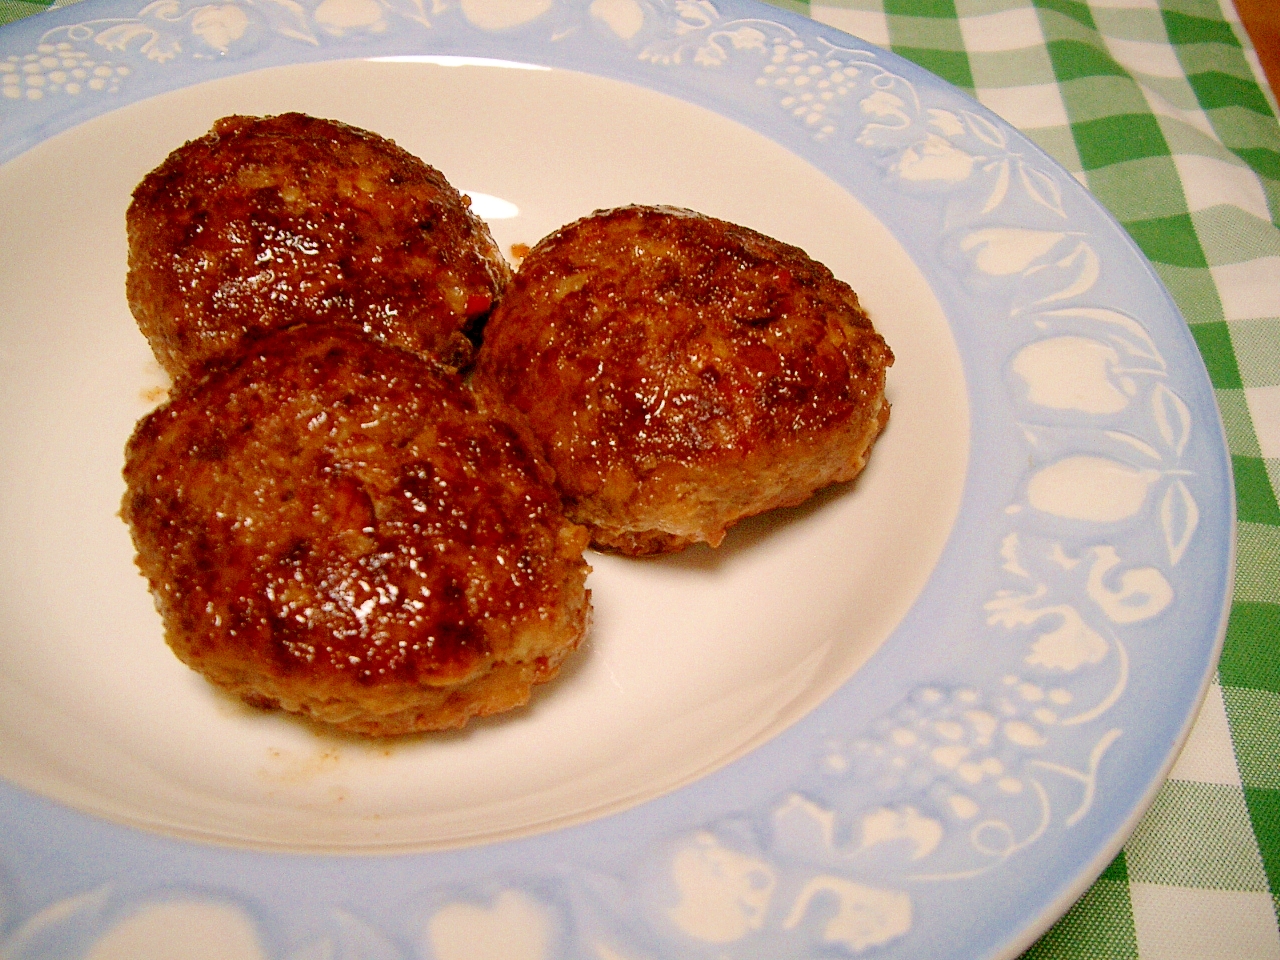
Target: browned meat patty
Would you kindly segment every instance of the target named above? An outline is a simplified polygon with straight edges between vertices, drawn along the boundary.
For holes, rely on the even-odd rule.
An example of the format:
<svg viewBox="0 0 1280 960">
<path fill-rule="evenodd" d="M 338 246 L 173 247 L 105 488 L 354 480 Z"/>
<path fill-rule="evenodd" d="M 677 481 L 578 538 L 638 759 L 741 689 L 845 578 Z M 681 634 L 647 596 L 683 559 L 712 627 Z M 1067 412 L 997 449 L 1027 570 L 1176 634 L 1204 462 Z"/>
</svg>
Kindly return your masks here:
<svg viewBox="0 0 1280 960">
<path fill-rule="evenodd" d="M 282 708 L 362 734 L 389 735 L 462 726 L 469 719 L 525 704 L 532 685 L 548 681 L 584 636 L 589 617 L 585 529 L 566 521 L 547 465 L 521 419 L 502 403 L 472 393 L 460 378 L 346 328 L 303 326 L 250 337 L 241 352 L 212 361 L 198 376 L 179 378 L 167 402 L 140 422 L 127 447 L 122 511 L 175 653 L 214 683 L 256 705 Z"/>
<path fill-rule="evenodd" d="M 674 551 L 696 542 L 719 545 L 728 527 L 743 517 L 803 501 L 821 487 L 857 476 L 888 417 L 884 375 L 894 356 L 863 311 L 853 290 L 799 249 L 742 227 L 684 210 L 664 207 L 627 207 L 596 213 L 557 231 L 531 249 L 486 327 L 475 373 L 527 415 L 556 472 L 569 517 L 590 527 L 595 544 L 630 554 Z"/>
<path fill-rule="evenodd" d="M 130 307 L 162 366 L 172 374 L 232 347 L 247 331 L 310 321 L 350 324 L 375 337 L 458 369 L 469 361 L 474 349 L 467 335 L 481 323 L 510 278 L 510 269 L 485 225 L 441 173 L 381 136 L 338 122 L 293 113 L 270 117 L 231 116 L 217 121 L 210 133 L 177 149 L 136 187 L 127 215 L 129 262 L 127 294 Z"/>
</svg>

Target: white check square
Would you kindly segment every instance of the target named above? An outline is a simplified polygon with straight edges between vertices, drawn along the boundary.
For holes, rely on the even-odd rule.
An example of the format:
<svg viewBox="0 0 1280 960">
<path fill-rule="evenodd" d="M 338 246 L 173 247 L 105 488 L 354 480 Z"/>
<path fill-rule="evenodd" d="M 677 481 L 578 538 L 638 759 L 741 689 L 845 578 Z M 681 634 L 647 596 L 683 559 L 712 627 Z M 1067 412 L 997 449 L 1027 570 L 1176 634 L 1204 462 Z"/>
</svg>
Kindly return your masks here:
<svg viewBox="0 0 1280 960">
<path fill-rule="evenodd" d="M 980 88 L 975 92 L 981 103 L 1021 130 L 1051 127 L 1066 127 L 1069 121 L 1059 87 L 1055 83 L 1002 88 Z"/>
<path fill-rule="evenodd" d="M 1134 883 L 1129 887 L 1140 960 L 1280 960 L 1280 941 L 1272 899 L 1269 894 L 1174 887 L 1143 883 Z"/>
<path fill-rule="evenodd" d="M 1038 14 L 1032 5 L 984 15 L 959 18 L 958 23 L 966 50 L 972 53 L 996 52 L 1044 46 L 1045 41 Z"/>
<path fill-rule="evenodd" d="M 1263 458 L 1280 458 L 1280 386 L 1252 387 L 1244 390 L 1255 434 L 1257 437 Z"/>
<path fill-rule="evenodd" d="M 829 7 L 813 5 L 810 10 L 813 19 L 834 27 L 868 42 L 885 48 L 889 48 L 890 42 L 887 17 L 882 11 L 872 10 L 857 10 L 840 7 Z"/>
</svg>

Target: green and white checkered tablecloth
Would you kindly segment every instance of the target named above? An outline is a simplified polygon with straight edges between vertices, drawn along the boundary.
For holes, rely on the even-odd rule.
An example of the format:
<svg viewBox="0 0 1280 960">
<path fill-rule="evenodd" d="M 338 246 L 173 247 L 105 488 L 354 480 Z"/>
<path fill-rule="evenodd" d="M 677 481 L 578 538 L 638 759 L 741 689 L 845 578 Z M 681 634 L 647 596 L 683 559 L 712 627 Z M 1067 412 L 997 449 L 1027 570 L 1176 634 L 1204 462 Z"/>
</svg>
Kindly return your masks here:
<svg viewBox="0 0 1280 960">
<path fill-rule="evenodd" d="M 1234 598 L 1220 671 L 1181 759 L 1122 853 L 1064 919 L 1025 955 L 1027 959 L 1280 960 L 1280 531 L 1280 134 L 1275 103 L 1231 0 L 773 0 L 904 55 L 961 88 L 1023 130 L 1078 177 L 1130 231 L 1175 297 L 1205 357 L 1228 433 L 1238 500 L 1238 567 Z M 39 12 L 50 5 L 35 0 L 0 0 L 0 24 Z"/>
<path fill-rule="evenodd" d="M 1221 667 L 1186 749 L 1144 821 L 1100 880 L 1026 957 L 1146 960 L 1273 960 L 1280 957 L 1280 510 L 1280 137 L 1273 98 L 1230 0 L 927 0 L 827 0 L 810 6 L 810 15 L 906 56 L 965 90 L 1025 132 L 1069 169 L 1113 212 L 1138 242 L 1176 299 L 1205 357 L 1229 437 L 1238 501 L 1238 565 L 1236 587 Z"/>
<path fill-rule="evenodd" d="M 1221 666 L 1188 745 L 1153 807 L 1107 872 L 1027 956 L 1157 960 L 1276 960 L 1280 955 L 1280 567 L 1280 257 L 1280 137 L 1274 101 L 1231 0 L 934 0 L 827 0 L 809 7 L 812 16 L 900 53 L 976 96 L 1066 165 L 1120 220 L 1146 252 L 1192 326 L 1217 392 L 1234 465 L 1239 527 L 1235 593 Z"/>
</svg>

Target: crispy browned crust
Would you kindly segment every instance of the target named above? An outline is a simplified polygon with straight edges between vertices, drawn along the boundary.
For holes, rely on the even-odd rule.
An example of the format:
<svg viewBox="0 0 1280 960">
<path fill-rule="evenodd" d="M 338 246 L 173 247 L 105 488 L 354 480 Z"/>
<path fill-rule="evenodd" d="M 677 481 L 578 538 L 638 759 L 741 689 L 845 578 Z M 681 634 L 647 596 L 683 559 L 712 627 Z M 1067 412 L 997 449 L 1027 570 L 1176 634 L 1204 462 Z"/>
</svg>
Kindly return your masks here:
<svg viewBox="0 0 1280 960">
<path fill-rule="evenodd" d="M 696 542 L 718 545 L 728 527 L 743 517 L 801 502 L 821 487 L 857 476 L 888 417 L 884 374 L 894 358 L 849 287 L 801 250 L 741 227 L 689 211 L 664 207 L 626 207 L 596 213 L 557 231 L 533 247 L 489 322 L 477 360 L 476 381 L 493 386 L 526 415 L 552 463 L 571 518 L 590 527 L 595 544 L 630 554 L 674 551 Z"/>
<path fill-rule="evenodd" d="M 565 520 L 547 465 L 519 416 L 497 401 L 472 394 L 460 378 L 346 329 L 306 325 L 250 337 L 243 349 L 177 381 L 168 402 L 141 421 L 127 447 L 122 511 L 162 618 L 167 641 L 180 658 L 214 682 L 256 705 L 284 708 L 356 733 L 388 735 L 461 726 L 470 718 L 526 703 L 532 685 L 548 681 L 584 636 L 589 617 L 585 530 Z"/>
<path fill-rule="evenodd" d="M 309 320 L 352 325 L 375 337 L 458 369 L 470 360 L 474 348 L 467 335 L 480 325 L 510 278 L 510 270 L 485 225 L 441 173 L 381 136 L 338 122 L 292 113 L 271 117 L 232 116 L 217 121 L 210 133 L 177 149 L 136 187 L 127 215 L 129 262 L 126 293 L 132 311 L 162 366 L 173 375 L 231 347 L 250 329 L 282 327 Z"/>
</svg>

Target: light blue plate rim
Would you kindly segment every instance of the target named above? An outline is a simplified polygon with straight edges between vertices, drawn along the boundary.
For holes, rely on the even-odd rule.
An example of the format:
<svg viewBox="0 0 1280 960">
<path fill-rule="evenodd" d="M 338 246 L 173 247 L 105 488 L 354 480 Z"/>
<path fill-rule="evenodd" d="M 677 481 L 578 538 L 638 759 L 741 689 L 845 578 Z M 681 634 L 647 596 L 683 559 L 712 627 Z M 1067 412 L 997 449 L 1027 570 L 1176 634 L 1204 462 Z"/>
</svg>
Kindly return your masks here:
<svg viewBox="0 0 1280 960">
<path fill-rule="evenodd" d="M 925 591 L 873 659 L 813 713 L 746 757 L 676 792 L 614 816 L 517 841 L 429 854 L 337 857 L 267 853 L 188 843 L 109 824 L 0 782 L 0 956 L 80 956 L 120 919 L 148 905 L 186 900 L 224 904 L 246 920 L 268 956 L 443 956 L 432 922 L 462 906 L 525 918 L 533 930 L 520 955 L 539 958 L 874 957 L 990 958 L 1015 956 L 1075 899 L 1113 857 L 1165 777 L 1212 678 L 1224 631 L 1233 569 L 1234 484 L 1214 396 L 1193 338 L 1168 293 L 1129 236 L 1073 177 L 1005 122 L 917 65 L 812 20 L 747 0 L 530 2 L 503 29 L 483 29 L 467 16 L 484 3 L 377 4 L 386 30 L 326 29 L 322 3 L 87 0 L 0 29 L 0 63 L 39 62 L 43 50 L 91 52 L 101 74 L 49 80 L 38 98 L 0 96 L 0 162 L 102 113 L 150 96 L 236 73 L 289 64 L 377 56 L 467 56 L 528 62 L 626 81 L 701 105 L 770 137 L 832 178 L 878 215 L 911 254 L 945 308 L 964 365 L 972 417 L 971 456 L 959 520 Z M 1082 356 L 1115 361 L 1077 397 L 1036 378 L 1046 356 Z M 1082 482 L 1101 484 L 1097 501 L 1080 504 L 1060 492 Z"/>
</svg>

